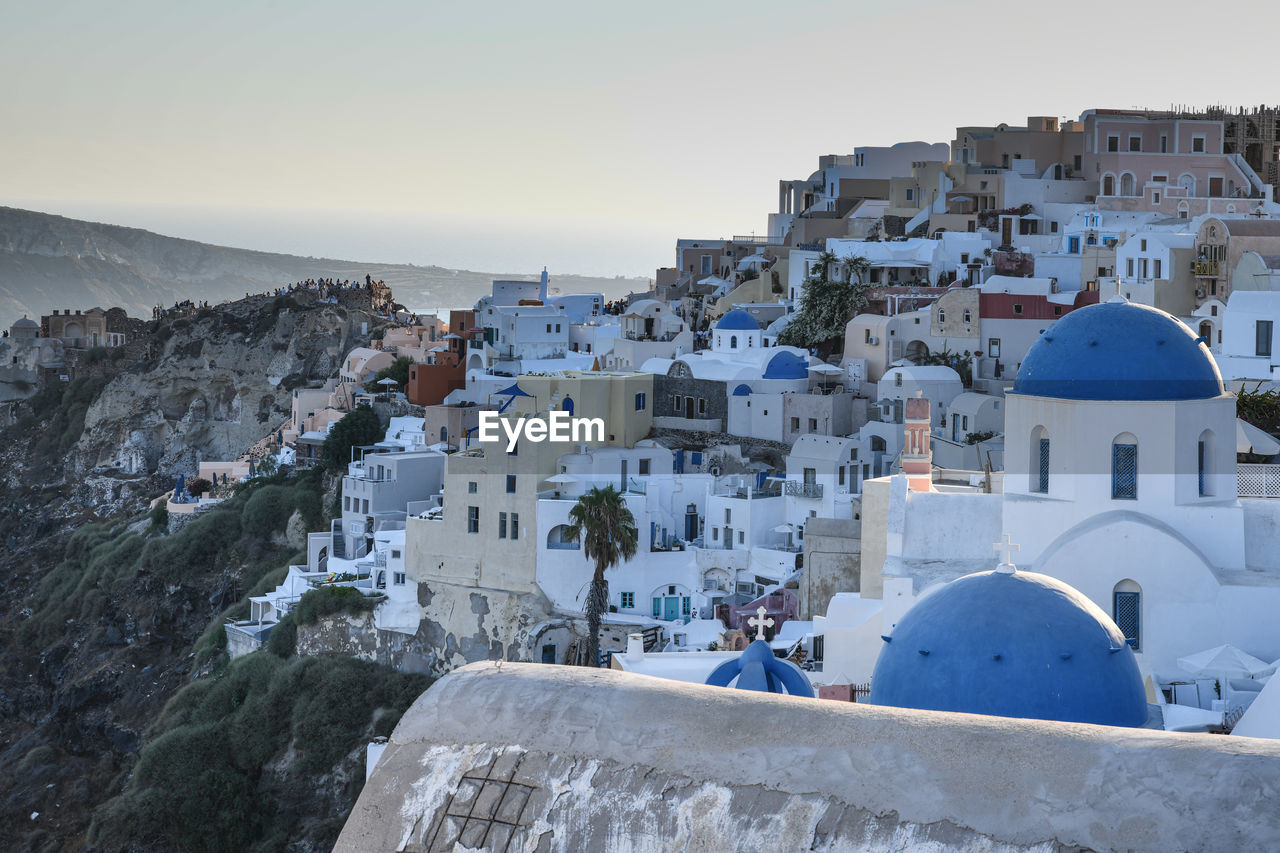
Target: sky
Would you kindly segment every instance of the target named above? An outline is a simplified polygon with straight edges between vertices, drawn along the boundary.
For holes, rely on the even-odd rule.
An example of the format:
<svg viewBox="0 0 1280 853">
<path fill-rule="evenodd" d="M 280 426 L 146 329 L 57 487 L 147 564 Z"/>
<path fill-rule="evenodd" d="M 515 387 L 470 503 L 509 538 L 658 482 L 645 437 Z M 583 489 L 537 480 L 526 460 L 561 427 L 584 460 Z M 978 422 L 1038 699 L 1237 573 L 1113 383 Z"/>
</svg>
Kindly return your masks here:
<svg viewBox="0 0 1280 853">
<path fill-rule="evenodd" d="M 363 2 L 209 2 L 0 0 L 0 204 L 128 225 L 225 245 L 352 260 L 429 264 L 489 271 L 645 275 L 673 262 L 675 238 L 763 233 L 777 202 L 777 180 L 811 174 L 820 155 L 908 140 L 949 141 L 956 126 L 1022 122 L 1028 115 L 1078 116 L 1085 108 L 1258 103 L 1280 100 L 1250 33 L 1275 16 L 1266 2 L 1084 1 L 1065 5 L 981 0 L 650 2 L 645 3 L 370 0 Z M 1211 7 L 1213 45 L 1191 50 Z"/>
</svg>

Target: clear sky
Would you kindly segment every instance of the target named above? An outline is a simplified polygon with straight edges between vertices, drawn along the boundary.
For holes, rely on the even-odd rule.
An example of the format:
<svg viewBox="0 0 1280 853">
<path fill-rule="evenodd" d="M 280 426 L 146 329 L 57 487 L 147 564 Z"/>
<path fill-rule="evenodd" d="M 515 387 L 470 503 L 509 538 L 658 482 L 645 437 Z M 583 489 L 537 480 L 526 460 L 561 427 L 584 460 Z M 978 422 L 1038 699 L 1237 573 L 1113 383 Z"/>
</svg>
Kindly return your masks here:
<svg viewBox="0 0 1280 853">
<path fill-rule="evenodd" d="M 1027 115 L 1077 116 L 1084 108 L 1280 102 L 1267 51 L 1276 13 L 1270 3 L 1108 0 L 1067 3 L 919 0 L 812 2 L 451 2 L 371 0 L 361 2 L 0 1 L 0 202 L 244 247 L 363 260 L 427 263 L 486 270 L 645 274 L 672 262 L 675 237 L 763 232 L 781 179 L 808 176 L 820 155 L 905 140 L 948 141 L 957 125 L 1023 121 Z"/>
</svg>

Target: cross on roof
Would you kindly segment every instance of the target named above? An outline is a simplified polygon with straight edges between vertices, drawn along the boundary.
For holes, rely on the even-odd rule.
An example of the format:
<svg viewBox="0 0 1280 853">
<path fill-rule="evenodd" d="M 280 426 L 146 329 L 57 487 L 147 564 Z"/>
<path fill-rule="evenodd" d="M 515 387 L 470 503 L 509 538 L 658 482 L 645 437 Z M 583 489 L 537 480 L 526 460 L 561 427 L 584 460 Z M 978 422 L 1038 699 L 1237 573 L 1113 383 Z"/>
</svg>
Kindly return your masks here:
<svg viewBox="0 0 1280 853">
<path fill-rule="evenodd" d="M 765 639 L 764 632 L 766 627 L 770 627 L 775 624 L 775 620 L 770 617 L 766 617 L 767 608 L 762 605 L 757 608 L 757 616 L 747 619 L 748 625 L 757 629 L 756 639 L 761 640 Z"/>
<path fill-rule="evenodd" d="M 1020 546 L 1012 542 L 1010 535 L 1006 533 L 1002 537 L 1002 542 L 993 543 L 993 549 L 1001 555 L 1001 561 L 998 570 L 1007 572 L 1011 572 L 1016 568 L 1010 559 L 1012 553 L 1020 550 Z"/>
</svg>

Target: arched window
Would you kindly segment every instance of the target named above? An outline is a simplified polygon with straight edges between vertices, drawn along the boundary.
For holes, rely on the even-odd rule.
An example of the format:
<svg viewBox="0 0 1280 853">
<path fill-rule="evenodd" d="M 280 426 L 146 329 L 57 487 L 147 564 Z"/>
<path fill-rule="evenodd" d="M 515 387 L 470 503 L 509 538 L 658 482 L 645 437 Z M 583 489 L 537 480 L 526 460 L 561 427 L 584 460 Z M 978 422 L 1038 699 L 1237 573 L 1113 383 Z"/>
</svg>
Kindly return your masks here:
<svg viewBox="0 0 1280 853">
<path fill-rule="evenodd" d="M 972 318 L 972 314 L 970 310 L 965 310 L 962 316 L 963 322 L 967 324 L 971 323 Z"/>
<path fill-rule="evenodd" d="M 1049 485 L 1050 441 L 1048 431 L 1042 426 L 1038 426 L 1032 431 L 1030 446 L 1031 460 L 1030 471 L 1030 490 L 1039 493 L 1048 493 Z"/>
<path fill-rule="evenodd" d="M 730 337 L 730 349 L 736 349 L 738 344 L 737 342 L 738 340 L 736 335 Z"/>
<path fill-rule="evenodd" d="M 573 416 L 575 411 L 575 405 L 573 399 L 570 397 L 565 397 L 561 407 L 569 416 Z"/>
<path fill-rule="evenodd" d="M 1128 432 L 1114 438 L 1112 445 L 1112 499 L 1136 500 L 1138 480 L 1138 443 L 1136 437 Z"/>
<path fill-rule="evenodd" d="M 546 547 L 552 550 L 580 550 L 580 545 L 577 540 L 568 538 L 566 535 L 569 529 L 568 525 L 561 524 L 554 527 L 548 531 Z"/>
<path fill-rule="evenodd" d="M 946 323 L 946 313 L 944 308 L 939 308 L 938 313 L 938 323 Z"/>
<path fill-rule="evenodd" d="M 447 426 L 442 426 L 440 430 L 440 442 L 446 443 L 448 439 L 448 431 Z"/>
<path fill-rule="evenodd" d="M 1141 588 L 1135 581 L 1125 579 L 1116 584 L 1113 591 L 1113 619 L 1125 637 L 1126 641 L 1135 652 L 1141 650 Z"/>
<path fill-rule="evenodd" d="M 1125 172 L 1121 177 L 1120 186 L 1120 195 L 1125 196 L 1131 196 L 1136 195 L 1135 178 L 1132 173 Z"/>
<path fill-rule="evenodd" d="M 1214 433 L 1207 429 L 1200 434 L 1197 445 L 1197 458 L 1198 492 L 1200 496 L 1213 496 L 1213 483 Z"/>
</svg>

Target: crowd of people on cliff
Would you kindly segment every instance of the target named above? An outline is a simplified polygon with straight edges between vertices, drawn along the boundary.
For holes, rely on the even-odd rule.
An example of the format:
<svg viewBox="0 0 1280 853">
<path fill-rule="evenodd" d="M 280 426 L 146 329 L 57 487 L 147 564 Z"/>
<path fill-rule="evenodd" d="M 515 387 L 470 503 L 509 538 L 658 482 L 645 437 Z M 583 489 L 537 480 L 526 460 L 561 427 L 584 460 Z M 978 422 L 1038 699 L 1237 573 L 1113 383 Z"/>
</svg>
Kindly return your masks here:
<svg viewBox="0 0 1280 853">
<path fill-rule="evenodd" d="M 362 282 L 358 279 L 310 278 L 256 294 L 246 292 L 244 298 L 249 299 L 255 296 L 268 297 L 277 297 L 304 291 L 318 293 L 321 300 L 338 303 L 338 292 L 364 290 L 372 294 L 383 293 L 385 298 L 375 299 L 374 310 L 382 310 L 387 306 L 379 303 L 388 301 L 389 293 L 383 280 L 374 280 L 367 274 Z M 174 303 L 172 307 L 158 305 L 153 307 L 153 320 L 164 321 L 192 315 L 199 310 L 211 307 L 208 301 L 181 300 Z M 233 300 L 225 300 L 218 305 L 227 304 Z"/>
</svg>

